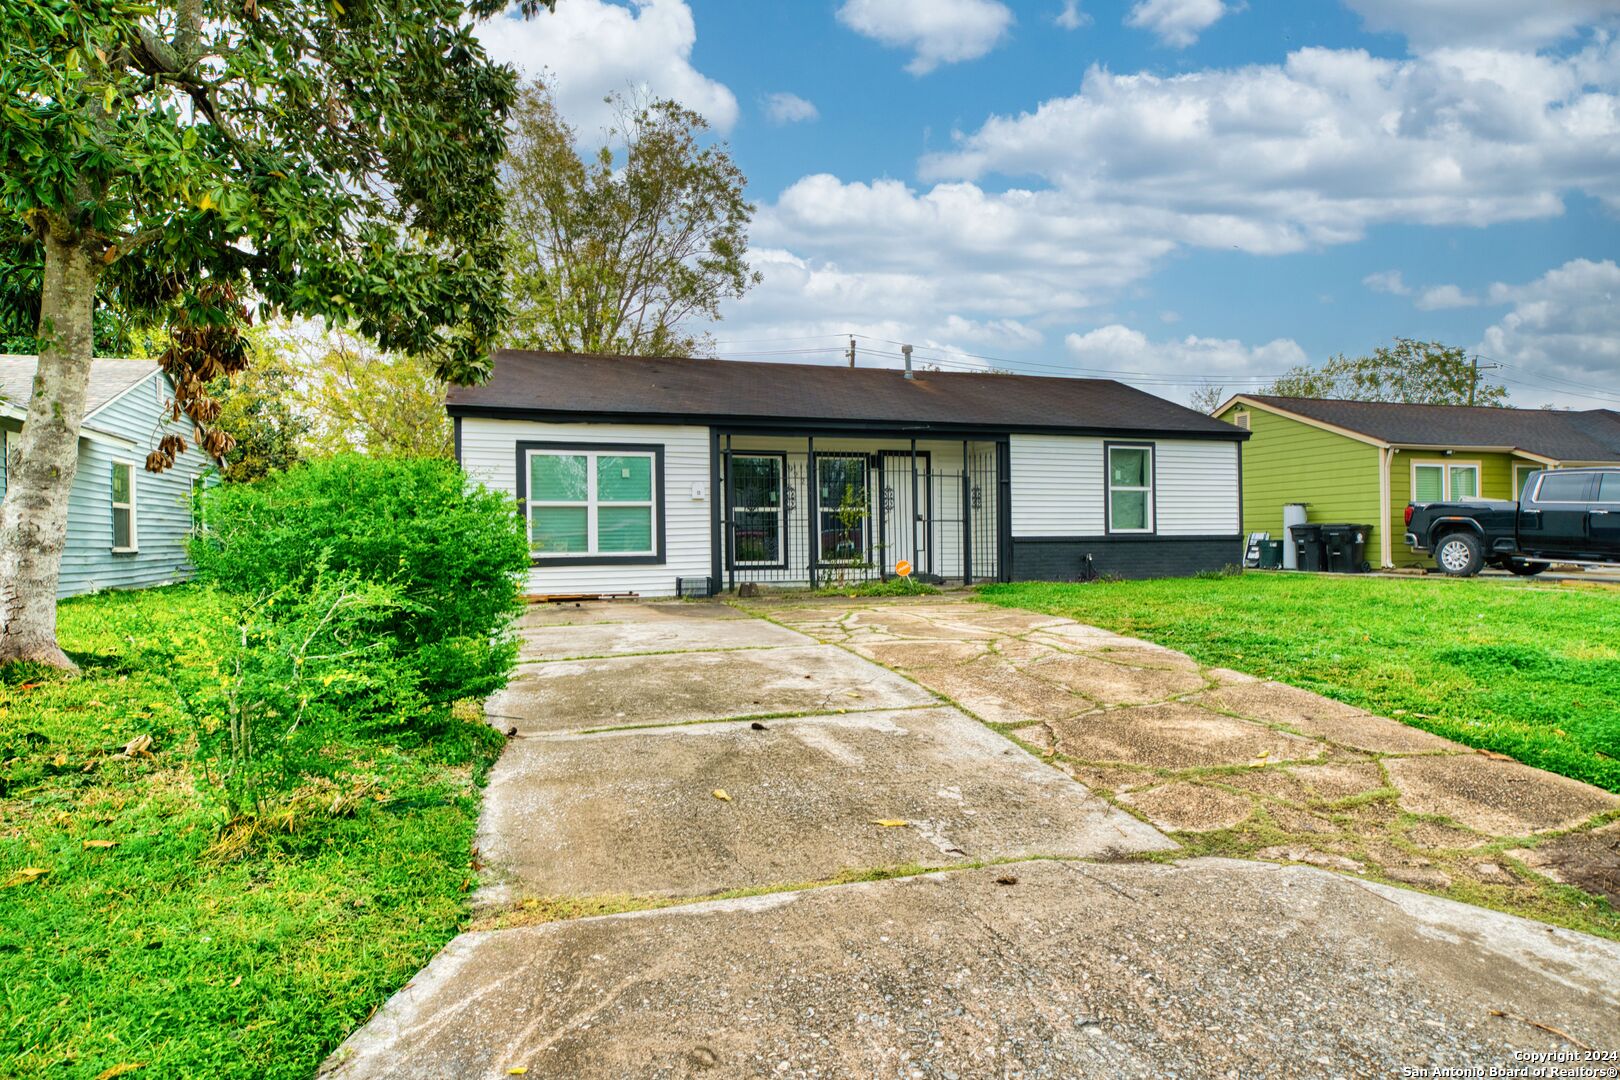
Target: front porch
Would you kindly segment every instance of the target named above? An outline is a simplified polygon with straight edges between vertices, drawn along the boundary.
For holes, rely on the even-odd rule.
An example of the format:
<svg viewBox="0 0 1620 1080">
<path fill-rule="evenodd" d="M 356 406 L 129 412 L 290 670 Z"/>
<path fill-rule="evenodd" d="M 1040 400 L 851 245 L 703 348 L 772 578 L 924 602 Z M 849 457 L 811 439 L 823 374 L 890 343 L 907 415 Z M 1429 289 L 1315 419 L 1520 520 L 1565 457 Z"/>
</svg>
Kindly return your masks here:
<svg viewBox="0 0 1620 1080">
<path fill-rule="evenodd" d="M 905 435 L 798 435 L 721 431 L 715 434 L 717 467 L 714 526 L 721 577 L 716 586 L 730 591 L 745 583 L 790 587 L 836 586 L 893 577 L 902 563 L 909 564 L 913 578 L 939 584 L 1005 579 L 1002 533 L 1007 517 L 1006 440 L 995 436 L 965 439 L 915 438 Z"/>
</svg>

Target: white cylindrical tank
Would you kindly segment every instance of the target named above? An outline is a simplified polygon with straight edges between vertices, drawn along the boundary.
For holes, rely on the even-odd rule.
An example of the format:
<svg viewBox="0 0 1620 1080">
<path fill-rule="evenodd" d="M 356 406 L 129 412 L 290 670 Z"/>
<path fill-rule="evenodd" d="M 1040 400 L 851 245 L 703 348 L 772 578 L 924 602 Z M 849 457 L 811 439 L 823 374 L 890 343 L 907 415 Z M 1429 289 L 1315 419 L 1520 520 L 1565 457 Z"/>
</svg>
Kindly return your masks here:
<svg viewBox="0 0 1620 1080">
<path fill-rule="evenodd" d="M 1287 503 L 1283 510 L 1283 565 L 1284 569 L 1293 570 L 1298 569 L 1296 548 L 1292 534 L 1292 526 L 1307 523 L 1307 503 Z"/>
</svg>

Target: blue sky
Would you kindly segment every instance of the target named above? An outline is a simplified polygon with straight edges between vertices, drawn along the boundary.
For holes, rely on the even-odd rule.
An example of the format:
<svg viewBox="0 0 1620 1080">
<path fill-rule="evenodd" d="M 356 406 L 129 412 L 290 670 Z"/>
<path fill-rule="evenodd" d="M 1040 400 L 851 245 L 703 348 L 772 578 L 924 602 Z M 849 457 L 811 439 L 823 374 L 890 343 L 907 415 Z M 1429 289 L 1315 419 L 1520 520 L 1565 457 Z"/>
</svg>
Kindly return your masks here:
<svg viewBox="0 0 1620 1080">
<path fill-rule="evenodd" d="M 751 180 L 753 256 L 766 281 L 712 329 L 722 356 L 834 360 L 844 333 L 860 334 L 866 363 L 889 364 L 898 340 L 947 369 L 993 366 L 1038 373 L 1126 372 L 1126 380 L 1179 399 L 1205 381 L 1238 392 L 1288 367 L 1410 336 L 1456 343 L 1497 361 L 1518 405 L 1620 406 L 1620 0 L 857 0 L 561 0 L 557 16 L 487 24 L 483 36 L 497 57 L 550 77 L 565 110 L 584 132 L 600 126 L 602 94 L 631 86 L 678 99 L 709 116 Z"/>
</svg>

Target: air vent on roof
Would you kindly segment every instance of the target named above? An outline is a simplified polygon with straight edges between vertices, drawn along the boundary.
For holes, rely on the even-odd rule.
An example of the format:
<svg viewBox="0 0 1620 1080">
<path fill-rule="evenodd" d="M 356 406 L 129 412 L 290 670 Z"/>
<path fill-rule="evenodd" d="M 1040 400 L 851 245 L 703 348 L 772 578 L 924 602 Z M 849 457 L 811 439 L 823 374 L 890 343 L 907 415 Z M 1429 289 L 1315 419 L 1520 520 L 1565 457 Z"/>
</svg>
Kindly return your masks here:
<svg viewBox="0 0 1620 1080">
<path fill-rule="evenodd" d="M 1246 430 L 1250 430 L 1250 415 L 1247 411 L 1234 414 L 1233 421 L 1236 427 Z"/>
</svg>

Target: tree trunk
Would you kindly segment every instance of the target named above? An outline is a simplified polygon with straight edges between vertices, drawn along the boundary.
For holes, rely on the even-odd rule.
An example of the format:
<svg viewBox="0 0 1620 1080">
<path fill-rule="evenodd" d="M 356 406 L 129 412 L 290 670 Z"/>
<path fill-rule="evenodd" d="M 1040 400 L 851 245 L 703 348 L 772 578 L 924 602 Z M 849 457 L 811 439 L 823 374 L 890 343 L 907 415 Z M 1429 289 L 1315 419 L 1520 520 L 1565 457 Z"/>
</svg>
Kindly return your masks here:
<svg viewBox="0 0 1620 1080">
<path fill-rule="evenodd" d="M 8 456 L 4 502 L 0 506 L 0 662 L 33 661 L 72 671 L 77 669 L 56 643 L 56 589 L 66 538 L 70 495 L 78 463 L 78 439 L 86 405 L 93 348 L 94 299 L 100 265 L 81 243 L 47 234 L 38 342 L 41 349 L 30 402 L 20 437 Z"/>
</svg>

